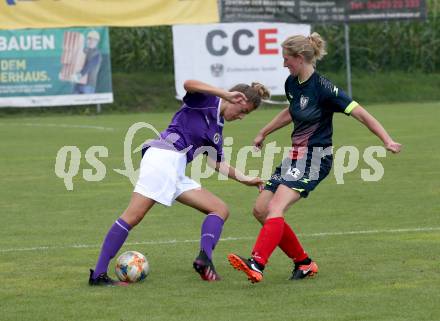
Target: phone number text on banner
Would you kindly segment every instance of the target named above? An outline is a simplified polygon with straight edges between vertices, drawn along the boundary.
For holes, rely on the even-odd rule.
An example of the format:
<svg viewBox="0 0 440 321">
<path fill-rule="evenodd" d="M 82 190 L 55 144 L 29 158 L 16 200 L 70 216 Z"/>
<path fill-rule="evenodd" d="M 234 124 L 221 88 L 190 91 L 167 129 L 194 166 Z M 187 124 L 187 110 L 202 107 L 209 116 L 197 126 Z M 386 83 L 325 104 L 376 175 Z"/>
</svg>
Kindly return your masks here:
<svg viewBox="0 0 440 321">
<path fill-rule="evenodd" d="M 0 107 L 20 107 L 74 105 L 109 103 L 113 102 L 108 28 L 98 27 L 94 28 L 42 29 L 7 31 L 0 31 Z"/>
</svg>

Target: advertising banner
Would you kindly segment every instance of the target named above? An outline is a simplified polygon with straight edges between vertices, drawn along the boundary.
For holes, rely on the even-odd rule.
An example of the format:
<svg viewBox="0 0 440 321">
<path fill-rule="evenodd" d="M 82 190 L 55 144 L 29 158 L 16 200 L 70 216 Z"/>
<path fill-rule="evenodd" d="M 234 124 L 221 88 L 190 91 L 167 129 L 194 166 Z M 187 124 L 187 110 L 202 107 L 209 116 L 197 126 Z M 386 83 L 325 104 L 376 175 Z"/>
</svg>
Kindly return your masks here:
<svg viewBox="0 0 440 321">
<path fill-rule="evenodd" d="M 113 102 L 108 28 L 101 28 L 38 29 L 21 30 L 9 31 L 0 31 L 0 107 L 21 107 L 44 106 L 75 105 L 109 103 Z"/>
<path fill-rule="evenodd" d="M 273 95 L 284 95 L 284 82 L 289 73 L 283 66 L 282 51 L 280 45 L 287 37 L 296 34 L 310 35 L 310 25 L 305 25 L 278 23 L 231 23 L 229 24 L 192 25 L 173 26 L 173 38 L 176 92 L 178 97 L 182 98 L 185 93 L 183 86 L 184 81 L 188 79 L 197 79 L 222 88 L 227 89 L 238 83 L 245 83 L 249 84 L 254 81 L 260 82 L 267 86 Z"/>
<path fill-rule="evenodd" d="M 324 1 L 310 0 L 292 0 L 288 1 L 270 0 L 220 0 L 221 22 L 239 22 L 260 21 L 269 22 L 271 21 L 297 23 L 352 22 L 385 20 L 404 19 L 426 19 L 426 0 L 328 0 Z"/>
<path fill-rule="evenodd" d="M 212 23 L 219 22 L 218 7 L 216 0 L 112 0 L 0 0 L 0 29 L 38 28 L 84 26 L 141 26 L 164 25 L 191 23 Z"/>
</svg>

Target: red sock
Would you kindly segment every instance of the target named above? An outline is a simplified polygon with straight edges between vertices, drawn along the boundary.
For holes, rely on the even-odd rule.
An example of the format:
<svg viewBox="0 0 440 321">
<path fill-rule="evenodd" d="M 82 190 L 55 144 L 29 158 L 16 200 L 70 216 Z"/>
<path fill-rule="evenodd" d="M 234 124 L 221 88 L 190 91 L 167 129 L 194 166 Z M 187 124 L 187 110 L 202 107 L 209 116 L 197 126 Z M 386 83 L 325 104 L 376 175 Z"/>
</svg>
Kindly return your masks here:
<svg viewBox="0 0 440 321">
<path fill-rule="evenodd" d="M 296 235 L 289 225 L 285 221 L 284 226 L 283 235 L 281 240 L 279 246 L 286 254 L 286 255 L 294 260 L 294 262 L 299 262 L 307 258 L 308 254 L 305 252 Z"/>
<path fill-rule="evenodd" d="M 280 242 L 283 235 L 284 225 L 284 217 L 277 217 L 266 220 L 266 221 L 260 231 L 259 235 L 255 244 L 252 252 L 252 256 L 259 264 L 266 265 L 267 262 L 270 256 Z"/>
</svg>

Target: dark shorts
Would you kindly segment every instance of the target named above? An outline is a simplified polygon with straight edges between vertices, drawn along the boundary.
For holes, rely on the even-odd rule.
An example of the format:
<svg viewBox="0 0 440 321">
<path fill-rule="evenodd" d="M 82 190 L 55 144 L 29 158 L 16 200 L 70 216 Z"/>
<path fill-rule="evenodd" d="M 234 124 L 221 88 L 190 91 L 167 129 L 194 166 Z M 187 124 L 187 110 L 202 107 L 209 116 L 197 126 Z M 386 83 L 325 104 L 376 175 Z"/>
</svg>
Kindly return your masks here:
<svg viewBox="0 0 440 321">
<path fill-rule="evenodd" d="M 333 161 L 333 156 L 331 155 L 312 157 L 312 153 L 308 153 L 307 156 L 301 159 L 292 159 L 288 158 L 284 159 L 281 165 L 277 167 L 275 171 L 267 182 L 264 189 L 275 193 L 279 185 L 281 184 L 299 192 L 302 197 L 306 198 L 311 191 L 315 189 L 318 184 L 330 173 Z"/>
</svg>

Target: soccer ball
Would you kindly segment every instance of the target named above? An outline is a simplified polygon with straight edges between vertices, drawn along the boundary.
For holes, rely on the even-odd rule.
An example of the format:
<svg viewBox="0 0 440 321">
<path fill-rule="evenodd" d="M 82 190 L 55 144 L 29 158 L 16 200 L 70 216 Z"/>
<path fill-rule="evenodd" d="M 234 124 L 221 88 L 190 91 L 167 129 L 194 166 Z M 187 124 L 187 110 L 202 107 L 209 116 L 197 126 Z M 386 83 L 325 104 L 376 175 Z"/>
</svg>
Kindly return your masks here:
<svg viewBox="0 0 440 321">
<path fill-rule="evenodd" d="M 127 251 L 122 254 L 118 257 L 115 269 L 115 272 L 119 280 L 132 283 L 141 281 L 146 278 L 149 272 L 149 263 L 144 255 L 136 251 Z"/>
</svg>

